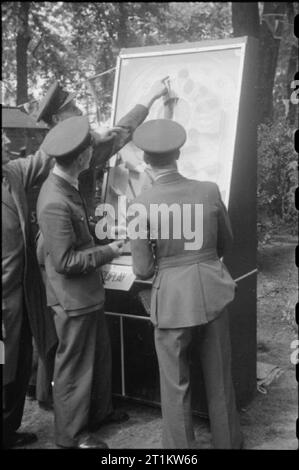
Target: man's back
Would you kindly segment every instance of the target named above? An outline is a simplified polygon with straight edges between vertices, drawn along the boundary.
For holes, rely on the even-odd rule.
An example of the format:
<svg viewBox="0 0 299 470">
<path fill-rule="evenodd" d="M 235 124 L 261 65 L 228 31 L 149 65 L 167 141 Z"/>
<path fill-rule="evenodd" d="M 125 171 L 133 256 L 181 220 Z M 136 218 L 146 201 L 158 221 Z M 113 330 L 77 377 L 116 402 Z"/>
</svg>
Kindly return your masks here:
<svg viewBox="0 0 299 470">
<path fill-rule="evenodd" d="M 133 136 L 134 143 L 145 152 L 144 159 L 152 168 L 156 180 L 151 190 L 140 196 L 137 201 L 146 207 L 140 219 L 141 227 L 139 239 L 130 231 L 134 272 L 144 278 L 154 275 L 151 300 L 151 320 L 154 325 L 155 345 L 159 366 L 162 411 L 163 417 L 162 440 L 164 448 L 196 448 L 192 418 L 191 391 L 191 362 L 200 361 L 205 385 L 213 445 L 217 448 L 240 448 L 242 441 L 231 376 L 229 324 L 226 307 L 234 298 L 235 284 L 221 260 L 232 240 L 232 235 L 227 211 L 221 200 L 219 189 L 216 184 L 188 180 L 179 175 L 176 170 L 181 148 L 187 139 L 187 133 L 181 125 L 168 119 L 149 120 L 137 129 Z M 149 213 L 163 202 L 166 206 L 161 218 L 153 221 Z M 170 217 L 166 213 L 167 205 L 169 214 L 172 205 L 177 214 Z M 174 223 L 168 234 L 163 232 L 169 222 Z M 150 236 L 154 237 L 155 249 L 151 249 Z M 146 225 L 143 221 L 146 211 Z"/>
<path fill-rule="evenodd" d="M 153 285 L 151 308 L 152 322 L 164 328 L 194 326 L 213 320 L 225 306 L 233 299 L 235 286 L 224 265 L 219 259 L 229 247 L 232 241 L 232 235 L 227 212 L 222 202 L 217 185 L 213 183 L 190 180 L 173 171 L 158 178 L 152 188 L 140 195 L 134 202 L 140 204 L 146 208 L 150 234 L 155 246 L 154 255 L 150 248 L 148 240 L 138 239 L 131 241 L 133 261 L 135 274 L 143 278 L 150 277 L 157 270 Z"/>
<path fill-rule="evenodd" d="M 211 182 L 201 182 L 185 178 L 177 172 L 174 172 L 158 178 L 153 187 L 139 196 L 135 202 L 144 204 L 149 215 L 155 213 L 159 205 L 162 213 L 167 216 L 167 210 L 162 208 L 165 203 L 168 207 L 168 211 L 170 216 L 169 237 L 162 239 L 163 235 L 161 232 L 161 223 L 157 224 L 157 218 L 153 215 L 151 218 L 151 232 L 158 233 L 157 242 L 157 256 L 170 256 L 179 254 L 186 250 L 185 246 L 186 242 L 190 242 L 192 232 L 194 235 L 196 228 L 202 230 L 202 245 L 198 246 L 194 245 L 193 249 L 217 248 L 220 243 L 217 236 L 217 228 L 220 222 L 222 231 L 220 235 L 226 236 L 227 249 L 228 248 L 232 237 L 230 225 L 226 216 L 226 225 L 222 227 L 222 221 L 218 217 L 225 218 L 226 211 L 221 200 L 218 188 L 216 184 Z M 202 213 L 202 217 L 199 222 L 198 215 Z"/>
</svg>

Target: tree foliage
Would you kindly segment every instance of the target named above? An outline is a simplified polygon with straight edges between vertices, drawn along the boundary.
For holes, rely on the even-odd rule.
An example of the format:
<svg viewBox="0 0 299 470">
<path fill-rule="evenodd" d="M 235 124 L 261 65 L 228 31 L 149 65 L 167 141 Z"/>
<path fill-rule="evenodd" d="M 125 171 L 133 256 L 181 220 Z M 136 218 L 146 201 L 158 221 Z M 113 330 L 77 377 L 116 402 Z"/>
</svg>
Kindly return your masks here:
<svg viewBox="0 0 299 470">
<path fill-rule="evenodd" d="M 271 239 L 271 233 L 283 224 L 287 224 L 292 231 L 296 230 L 296 222 L 297 216 L 294 204 L 294 196 L 297 185 L 297 166 L 296 157 L 293 147 L 293 131 L 296 124 L 295 106 L 290 102 L 291 91 L 290 86 L 298 64 L 298 42 L 293 34 L 293 22 L 295 14 L 299 12 L 298 4 L 278 2 L 237 2 L 232 4 L 232 22 L 235 36 L 250 35 L 258 38 L 259 50 L 257 66 L 257 90 L 259 107 L 258 112 L 258 172 L 258 234 L 261 241 Z"/>
<path fill-rule="evenodd" d="M 121 48 L 195 41 L 206 39 L 218 39 L 238 35 L 249 34 L 260 38 L 262 51 L 260 77 L 260 101 L 263 105 L 263 114 L 261 121 L 273 117 L 273 103 L 275 115 L 277 103 L 279 112 L 286 112 L 286 101 L 289 90 L 286 84 L 295 68 L 298 49 L 292 36 L 292 19 L 299 9 L 293 2 L 231 2 L 225 2 L 2 2 L 3 60 L 2 76 L 10 91 L 10 97 L 16 101 L 16 90 L 23 87 L 23 95 L 28 80 L 29 98 L 34 96 L 39 99 L 51 81 L 56 78 L 83 97 L 87 89 L 81 84 L 85 79 L 115 66 L 117 56 Z M 28 51 L 23 54 L 27 59 L 28 69 L 17 78 L 17 38 L 22 28 L 21 19 L 25 4 L 28 9 Z M 104 113 L 108 113 L 114 77 L 112 73 L 94 82 L 96 90 L 101 97 L 100 105 Z M 281 41 L 274 38 L 263 15 L 275 12 L 284 12 L 287 18 Z"/>
<path fill-rule="evenodd" d="M 239 36 L 249 35 L 254 37 L 258 40 L 259 48 L 257 67 L 257 79 L 259 110 L 258 115 L 258 120 L 260 123 L 271 121 L 275 115 L 277 110 L 276 105 L 276 99 L 288 100 L 290 88 L 284 83 L 292 79 L 290 75 L 295 73 L 296 67 L 296 58 L 298 55 L 298 42 L 293 34 L 293 23 L 295 14 L 299 12 L 298 6 L 290 2 L 232 2 L 232 19 L 234 35 Z M 288 114 L 289 108 L 285 108 L 285 114 Z M 290 119 L 293 123 L 294 119 L 293 113 Z M 281 111 L 281 106 L 278 110 Z"/>
<path fill-rule="evenodd" d="M 297 158 L 293 143 L 293 131 L 285 120 L 260 125 L 258 131 L 258 231 L 260 240 L 264 241 L 271 238 L 271 234 L 275 229 L 279 228 L 282 223 L 289 227 L 295 235 L 297 228 L 296 222 L 297 216 L 296 209 L 294 203 L 294 195 L 298 184 L 297 167 Z"/>
<path fill-rule="evenodd" d="M 109 69 L 115 66 L 117 56 L 121 48 L 142 46 L 227 37 L 231 34 L 230 3 L 173 2 L 26 2 L 29 7 L 28 29 L 30 33 L 27 57 L 29 98 L 35 97 L 39 99 L 54 78 L 58 79 L 70 89 L 75 91 L 83 98 L 87 90 L 82 84 L 85 79 Z M 18 29 L 20 4 L 25 2 L 3 2 L 2 7 L 3 51 L 3 80 L 8 84 L 11 98 L 16 99 L 16 90 L 18 86 L 16 72 L 16 41 Z M 101 96 L 100 106 L 103 113 L 109 114 L 114 76 L 110 74 L 94 82 L 97 94 Z"/>
<path fill-rule="evenodd" d="M 219 39 L 233 36 L 252 35 L 260 40 L 260 56 L 258 69 L 260 120 L 263 124 L 259 128 L 259 169 L 258 196 L 261 234 L 267 225 L 274 225 L 277 220 L 292 222 L 295 216 L 292 206 L 295 170 L 292 152 L 292 139 L 287 127 L 295 128 L 296 122 L 295 106 L 290 103 L 290 85 L 298 65 L 298 44 L 293 34 L 293 18 L 299 11 L 298 3 L 290 2 L 91 2 L 2 2 L 2 78 L 8 90 L 6 99 L 12 104 L 20 103 L 21 96 L 40 99 L 53 79 L 57 79 L 71 91 L 76 91 L 79 103 L 87 111 L 96 102 L 101 120 L 106 121 L 110 114 L 114 76 L 112 72 L 92 81 L 92 87 L 88 87 L 84 80 L 115 67 L 118 54 L 122 48 L 196 41 L 207 39 Z M 275 13 L 284 14 L 283 20 L 276 31 L 274 17 Z M 28 19 L 22 15 L 27 7 Z"/>
</svg>

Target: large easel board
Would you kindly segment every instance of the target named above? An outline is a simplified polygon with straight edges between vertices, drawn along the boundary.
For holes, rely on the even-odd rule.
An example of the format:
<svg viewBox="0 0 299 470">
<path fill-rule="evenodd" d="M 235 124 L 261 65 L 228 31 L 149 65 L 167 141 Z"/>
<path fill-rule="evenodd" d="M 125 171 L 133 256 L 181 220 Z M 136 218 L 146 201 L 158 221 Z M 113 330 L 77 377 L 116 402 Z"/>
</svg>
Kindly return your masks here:
<svg viewBox="0 0 299 470">
<path fill-rule="evenodd" d="M 256 177 L 256 93 L 255 84 L 257 65 L 257 42 L 250 38 L 235 38 L 223 40 L 122 50 L 118 60 L 114 92 L 112 124 L 122 117 L 150 87 L 154 81 L 167 75 L 171 77 L 172 88 L 181 99 L 181 105 L 174 109 L 174 119 L 182 123 L 187 131 L 187 141 L 181 155 L 180 171 L 191 178 L 214 181 L 219 185 L 223 199 L 228 208 L 234 234 L 234 247 L 232 252 L 224 261 L 235 280 L 240 278 L 236 298 L 229 308 L 232 345 L 232 369 L 238 406 L 245 406 L 253 398 L 256 388 Z M 129 293 L 107 290 L 106 310 L 113 339 L 119 336 L 116 342 L 112 339 L 115 365 L 119 359 L 119 366 L 114 371 L 114 392 L 122 396 L 154 403 L 159 402 L 159 391 L 157 383 L 157 367 L 150 324 L 137 300 L 138 284 L 137 280 Z M 142 153 L 132 144 L 128 144 L 111 163 L 104 192 L 106 202 L 113 201 L 112 193 L 125 191 L 129 200 L 132 196 L 129 184 L 124 185 L 123 173 L 127 181 L 132 180 L 136 189 L 138 180 L 142 180 Z M 192 374 L 193 384 L 194 410 L 200 413 L 206 413 L 205 393 L 200 369 L 196 367 Z M 147 119 L 163 117 L 164 106 L 162 101 L 154 104 Z M 143 374 L 145 361 L 151 370 L 150 375 L 155 386 L 149 386 Z M 141 345 L 134 343 L 134 339 L 142 338 Z"/>
<path fill-rule="evenodd" d="M 170 77 L 171 89 L 176 93 L 178 100 L 174 107 L 173 119 L 182 124 L 187 132 L 187 141 L 182 149 L 179 163 L 179 170 L 184 176 L 200 180 L 214 181 L 218 184 L 224 201 L 228 205 L 236 134 L 246 43 L 244 39 L 230 40 L 229 45 L 219 41 L 211 43 L 194 43 L 171 46 L 131 49 L 122 50 L 118 59 L 113 101 L 113 113 L 112 120 L 114 124 L 148 92 L 155 81 L 166 76 Z M 131 142 L 120 151 L 120 157 L 117 161 L 117 167 L 121 160 L 124 165 L 120 169 L 128 172 L 130 183 L 117 189 L 119 176 L 110 179 L 112 187 L 119 193 L 125 193 L 130 200 L 147 184 L 142 152 Z M 164 118 L 165 108 L 162 98 L 153 104 L 147 119 Z M 110 166 L 114 167 L 117 159 L 111 159 Z"/>
</svg>

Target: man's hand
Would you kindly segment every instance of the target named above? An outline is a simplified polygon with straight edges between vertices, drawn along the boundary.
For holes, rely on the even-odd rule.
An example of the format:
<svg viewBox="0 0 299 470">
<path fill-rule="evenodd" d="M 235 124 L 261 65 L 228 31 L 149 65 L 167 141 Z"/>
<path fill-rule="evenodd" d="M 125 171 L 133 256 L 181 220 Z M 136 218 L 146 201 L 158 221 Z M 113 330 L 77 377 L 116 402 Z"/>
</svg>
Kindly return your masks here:
<svg viewBox="0 0 299 470">
<path fill-rule="evenodd" d="M 149 95 L 155 100 L 168 93 L 168 89 L 166 85 L 165 82 L 168 77 L 169 76 L 167 76 L 162 79 L 155 82 L 152 86 L 150 90 Z"/>
<path fill-rule="evenodd" d="M 112 226 L 111 229 L 111 233 L 113 233 L 113 237 L 111 238 L 116 238 L 119 240 L 126 240 L 127 236 L 127 231 L 126 226 L 120 225 L 116 225 L 118 226 Z"/>
<path fill-rule="evenodd" d="M 151 107 L 155 100 L 168 93 L 168 89 L 165 83 L 164 84 L 165 80 L 169 77 L 164 77 L 164 78 L 155 82 L 152 86 L 150 90 L 147 95 L 143 96 L 139 101 L 140 102 L 138 103 L 143 105 L 149 109 Z"/>
<path fill-rule="evenodd" d="M 114 126 L 116 127 L 108 128 L 103 128 L 96 132 L 94 131 L 91 132 L 93 143 L 93 147 L 97 147 L 100 144 L 109 141 L 115 137 L 116 135 L 122 131 L 122 127 Z"/>
<path fill-rule="evenodd" d="M 109 244 L 110 248 L 113 250 L 115 257 L 119 257 L 122 254 L 123 250 L 124 241 L 122 240 L 117 240 L 119 241 L 115 241 Z"/>
</svg>

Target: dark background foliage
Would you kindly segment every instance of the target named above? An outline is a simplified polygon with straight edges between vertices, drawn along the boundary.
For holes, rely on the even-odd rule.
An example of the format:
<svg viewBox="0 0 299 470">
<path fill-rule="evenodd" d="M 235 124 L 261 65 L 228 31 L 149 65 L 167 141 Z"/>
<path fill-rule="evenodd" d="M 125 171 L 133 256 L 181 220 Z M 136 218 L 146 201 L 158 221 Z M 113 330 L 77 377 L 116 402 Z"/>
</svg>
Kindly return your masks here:
<svg viewBox="0 0 299 470">
<path fill-rule="evenodd" d="M 89 113 L 96 111 L 99 121 L 106 122 L 110 115 L 114 77 L 112 72 L 92 81 L 92 87 L 85 80 L 115 67 L 117 56 L 121 48 L 195 41 L 249 35 L 259 39 L 259 55 L 257 67 L 258 120 L 258 231 L 261 241 L 271 239 L 271 233 L 282 225 L 292 231 L 296 231 L 296 213 L 294 205 L 294 190 L 297 184 L 296 157 L 293 148 L 293 132 L 297 126 L 296 106 L 290 102 L 291 84 L 298 66 L 298 42 L 293 33 L 294 16 L 299 12 L 298 3 L 288 2 L 2 2 L 2 77 L 5 93 L 4 104 L 18 105 L 40 99 L 54 77 L 77 93 L 79 104 Z"/>
</svg>

